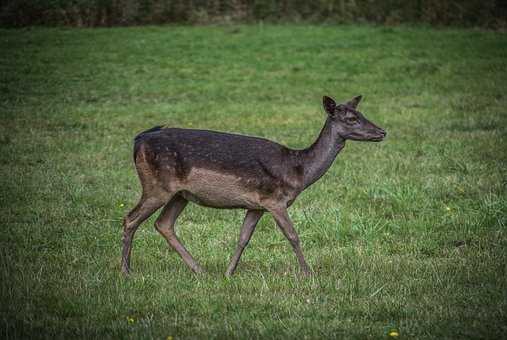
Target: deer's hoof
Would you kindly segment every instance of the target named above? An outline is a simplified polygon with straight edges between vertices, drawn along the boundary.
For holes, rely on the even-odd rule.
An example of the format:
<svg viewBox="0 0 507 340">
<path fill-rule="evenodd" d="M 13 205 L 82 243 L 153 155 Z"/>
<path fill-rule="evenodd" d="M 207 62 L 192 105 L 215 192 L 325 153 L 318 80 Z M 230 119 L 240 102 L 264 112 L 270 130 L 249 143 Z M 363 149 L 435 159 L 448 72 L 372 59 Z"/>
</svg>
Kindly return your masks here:
<svg viewBox="0 0 507 340">
<path fill-rule="evenodd" d="M 121 271 L 123 275 L 128 276 L 129 276 L 129 275 L 131 272 L 129 267 L 123 266 L 122 267 Z"/>
<path fill-rule="evenodd" d="M 301 276 L 306 277 L 310 277 L 314 275 L 314 272 L 313 271 L 309 269 L 304 269 L 306 270 L 301 271 Z"/>
<path fill-rule="evenodd" d="M 205 273 L 204 269 L 203 269 L 200 267 L 194 267 L 196 268 L 192 268 L 192 270 L 195 274 L 200 275 Z"/>
</svg>

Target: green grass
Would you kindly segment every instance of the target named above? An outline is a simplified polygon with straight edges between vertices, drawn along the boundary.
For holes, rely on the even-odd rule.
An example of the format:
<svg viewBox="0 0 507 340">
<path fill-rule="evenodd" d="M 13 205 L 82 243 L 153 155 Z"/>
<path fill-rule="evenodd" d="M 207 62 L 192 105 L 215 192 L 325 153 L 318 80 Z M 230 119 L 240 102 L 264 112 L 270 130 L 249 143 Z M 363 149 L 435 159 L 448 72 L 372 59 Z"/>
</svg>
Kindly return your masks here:
<svg viewBox="0 0 507 340">
<path fill-rule="evenodd" d="M 0 213 L 1 319 L 0 338 L 29 338 L 231 338 L 387 338 L 391 328 L 399 331 L 401 339 L 470 338 L 498 339 L 507 336 L 507 35 L 474 30 L 435 30 L 427 28 L 386 28 L 362 26 L 258 26 L 117 28 L 113 29 L 36 29 L 0 31 Z M 263 217 L 232 279 L 223 276 L 237 241 L 243 210 L 211 210 L 190 204 L 179 220 L 178 235 L 208 272 L 195 277 L 153 228 L 154 216 L 136 232 L 132 257 L 133 275 L 126 280 L 120 273 L 121 219 L 136 202 L 141 191 L 132 163 L 132 136 L 156 124 L 221 130 L 265 137 L 298 149 L 311 144 L 325 120 L 320 104 L 323 93 L 342 101 L 363 93 L 362 113 L 389 132 L 385 143 L 348 143 L 328 173 L 299 197 L 290 210 L 306 256 L 316 275 L 300 279 L 294 254 L 269 215 Z"/>
</svg>

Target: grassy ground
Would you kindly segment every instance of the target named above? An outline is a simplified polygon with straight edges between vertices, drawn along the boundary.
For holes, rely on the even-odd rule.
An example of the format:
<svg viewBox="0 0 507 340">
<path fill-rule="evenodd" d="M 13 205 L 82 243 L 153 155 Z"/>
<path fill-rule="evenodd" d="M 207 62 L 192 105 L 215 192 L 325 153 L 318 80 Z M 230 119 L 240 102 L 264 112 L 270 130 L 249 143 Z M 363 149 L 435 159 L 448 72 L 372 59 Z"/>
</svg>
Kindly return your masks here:
<svg viewBox="0 0 507 340">
<path fill-rule="evenodd" d="M 386 338 L 394 328 L 402 339 L 467 338 L 499 338 L 507 336 L 507 139 L 507 35 L 492 32 L 406 28 L 283 26 L 235 26 L 231 27 L 159 27 L 104 29 L 47 29 L 5 30 L 0 32 L 0 195 L 1 337 L 64 338 L 248 338 Z M 320 104 L 323 93 L 344 100 L 363 93 L 362 112 L 388 131 L 388 139 L 381 144 L 349 142 L 327 175 L 300 196 L 290 211 L 300 236 L 306 257 L 316 274 L 309 279 L 298 278 L 295 256 L 269 215 L 263 217 L 233 279 L 222 276 L 237 241 L 243 210 L 211 210 L 191 204 L 179 220 L 178 234 L 208 272 L 202 276 L 193 276 L 153 227 L 153 217 L 140 228 L 134 240 L 132 276 L 127 280 L 119 273 L 121 218 L 136 203 L 140 190 L 132 162 L 132 136 L 156 124 L 222 130 L 266 137 L 295 148 L 309 146 L 323 124 L 324 114 Z"/>
</svg>

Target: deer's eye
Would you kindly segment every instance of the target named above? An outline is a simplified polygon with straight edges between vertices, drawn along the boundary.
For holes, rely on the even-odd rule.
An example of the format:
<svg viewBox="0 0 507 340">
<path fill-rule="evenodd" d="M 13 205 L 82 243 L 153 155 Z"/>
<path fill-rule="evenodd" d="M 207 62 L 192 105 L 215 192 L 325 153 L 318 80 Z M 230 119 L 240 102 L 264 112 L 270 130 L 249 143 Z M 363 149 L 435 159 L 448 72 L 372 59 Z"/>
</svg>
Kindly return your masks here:
<svg viewBox="0 0 507 340">
<path fill-rule="evenodd" d="M 347 123 L 352 125 L 357 123 L 358 121 L 359 120 L 355 117 L 348 117 L 350 118 L 346 118 L 346 121 Z"/>
</svg>

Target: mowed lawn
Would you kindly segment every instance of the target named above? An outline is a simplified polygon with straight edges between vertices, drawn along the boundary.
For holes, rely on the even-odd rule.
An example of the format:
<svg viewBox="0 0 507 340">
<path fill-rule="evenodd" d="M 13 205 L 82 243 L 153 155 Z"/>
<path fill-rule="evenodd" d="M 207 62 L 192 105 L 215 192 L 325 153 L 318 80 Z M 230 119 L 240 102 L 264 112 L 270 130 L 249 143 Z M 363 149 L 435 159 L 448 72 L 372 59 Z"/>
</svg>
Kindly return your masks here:
<svg viewBox="0 0 507 340">
<path fill-rule="evenodd" d="M 0 31 L 0 244 L 0 338 L 36 338 L 273 339 L 389 338 L 391 330 L 399 333 L 398 339 L 497 339 L 507 336 L 507 34 L 474 30 L 415 28 L 410 27 L 254 25 L 250 26 L 113 28 L 109 29 L 29 29 Z M 133 274 L 127 279 L 120 274 L 122 219 L 139 199 L 140 187 L 132 162 L 132 139 L 138 132 L 159 124 L 226 131 L 265 137 L 297 149 L 311 145 L 326 118 L 320 102 L 324 93 L 343 101 L 361 93 L 364 97 L 359 110 L 389 133 L 384 143 L 349 142 L 326 175 L 302 194 L 289 211 L 301 238 L 303 250 L 315 276 L 300 278 L 292 249 L 269 215 L 264 215 L 232 279 L 223 276 L 237 241 L 244 211 L 207 209 L 190 203 L 178 221 L 177 232 L 185 245 L 208 273 L 194 276 L 153 227 L 156 214 L 143 224 L 135 235 L 132 257 Z"/>
</svg>

